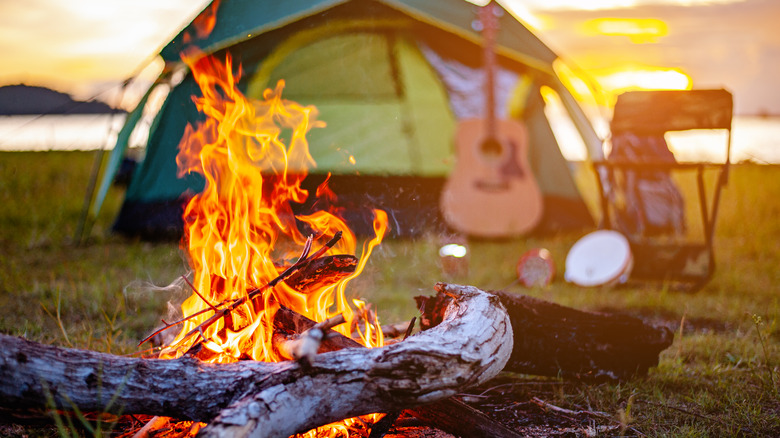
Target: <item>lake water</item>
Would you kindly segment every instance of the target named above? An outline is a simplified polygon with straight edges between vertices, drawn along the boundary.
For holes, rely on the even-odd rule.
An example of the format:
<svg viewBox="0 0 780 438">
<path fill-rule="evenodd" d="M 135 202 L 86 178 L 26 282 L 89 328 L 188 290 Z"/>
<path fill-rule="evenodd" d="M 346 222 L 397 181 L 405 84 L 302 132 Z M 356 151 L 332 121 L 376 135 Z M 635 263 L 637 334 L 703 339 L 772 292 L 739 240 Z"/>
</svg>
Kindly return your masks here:
<svg viewBox="0 0 780 438">
<path fill-rule="evenodd" d="M 116 135 L 124 123 L 125 115 L 95 114 L 77 115 L 13 116 L 0 116 L 0 151 L 37 151 L 60 150 L 93 150 L 103 148 L 111 149 L 116 139 Z M 139 138 L 134 138 L 135 144 L 138 144 Z"/>
<path fill-rule="evenodd" d="M 0 116 L 0 151 L 88 150 L 103 148 L 110 149 L 124 120 L 124 115 L 97 115 Z M 770 118 L 737 116 L 733 119 L 731 162 L 750 161 L 761 163 L 780 164 L 780 118 Z M 670 146 L 680 161 L 703 161 L 724 162 L 725 156 L 726 132 L 689 131 L 667 134 Z M 568 160 L 582 160 L 585 156 L 583 146 L 565 140 L 568 136 L 565 127 L 558 140 L 565 144 L 562 150 Z M 139 145 L 144 143 L 148 127 L 139 131 L 131 140 L 131 145 Z M 565 146 L 572 143 L 572 147 Z"/>
</svg>

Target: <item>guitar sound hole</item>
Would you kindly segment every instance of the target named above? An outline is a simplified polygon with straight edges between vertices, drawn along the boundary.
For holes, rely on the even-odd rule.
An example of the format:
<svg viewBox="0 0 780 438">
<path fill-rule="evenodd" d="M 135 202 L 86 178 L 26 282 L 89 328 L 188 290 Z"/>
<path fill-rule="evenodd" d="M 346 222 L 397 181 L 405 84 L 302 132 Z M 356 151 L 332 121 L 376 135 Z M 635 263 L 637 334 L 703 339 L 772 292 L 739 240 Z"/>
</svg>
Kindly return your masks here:
<svg viewBox="0 0 780 438">
<path fill-rule="evenodd" d="M 480 146 L 480 151 L 484 158 L 495 160 L 501 158 L 503 154 L 503 145 L 499 141 L 494 138 L 487 138 Z"/>
<path fill-rule="evenodd" d="M 510 191 L 511 187 L 510 182 L 505 179 L 489 180 L 480 179 L 474 181 L 474 186 L 478 191 L 490 193 L 498 193 Z"/>
</svg>

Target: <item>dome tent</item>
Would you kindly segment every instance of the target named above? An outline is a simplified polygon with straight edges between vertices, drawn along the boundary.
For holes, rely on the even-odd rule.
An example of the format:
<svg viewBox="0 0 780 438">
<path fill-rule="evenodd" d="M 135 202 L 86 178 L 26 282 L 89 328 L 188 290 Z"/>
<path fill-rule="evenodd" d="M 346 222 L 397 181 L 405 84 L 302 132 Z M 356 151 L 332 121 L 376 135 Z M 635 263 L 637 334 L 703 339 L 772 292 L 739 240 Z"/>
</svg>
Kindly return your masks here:
<svg viewBox="0 0 780 438">
<path fill-rule="evenodd" d="M 462 0 L 223 0 L 216 10 L 216 24 L 209 36 L 185 42 L 185 35 L 194 35 L 191 23 L 159 52 L 167 66 L 155 86 L 166 83 L 181 64 L 180 53 L 190 45 L 221 58 L 229 53 L 244 72 L 239 87 L 248 97 L 259 97 L 263 90 L 285 79 L 284 98 L 316 106 L 327 128 L 310 131 L 311 154 L 318 165 L 303 183 L 313 189 L 331 172 L 330 185 L 349 215 L 345 219 L 355 231 L 370 230 L 370 208 L 381 208 L 389 213 L 393 235 L 412 236 L 441 223 L 438 207 L 439 195 L 455 161 L 454 134 L 457 121 L 480 106 L 482 50 L 480 34 L 471 28 L 479 7 Z M 558 56 L 509 13 L 502 14 L 496 49 L 499 64 L 497 114 L 522 118 L 529 131 L 528 161 L 544 197 L 544 215 L 536 230 L 541 232 L 589 227 L 594 223 L 578 190 L 545 115 L 540 89 L 544 85 L 557 92 L 590 150 L 600 150 L 602 144 L 551 66 Z M 135 171 L 114 228 L 121 233 L 151 237 L 181 234 L 181 212 L 187 196 L 203 188 L 203 180 L 196 175 L 177 179 L 175 156 L 186 125 L 202 120 L 191 99 L 200 92 L 190 74 L 173 86 L 150 128 L 145 157 Z M 113 173 L 127 146 L 127 141 L 146 104 L 146 97 L 127 118 L 89 211 L 96 216 Z M 211 12 L 207 6 L 199 17 Z"/>
</svg>

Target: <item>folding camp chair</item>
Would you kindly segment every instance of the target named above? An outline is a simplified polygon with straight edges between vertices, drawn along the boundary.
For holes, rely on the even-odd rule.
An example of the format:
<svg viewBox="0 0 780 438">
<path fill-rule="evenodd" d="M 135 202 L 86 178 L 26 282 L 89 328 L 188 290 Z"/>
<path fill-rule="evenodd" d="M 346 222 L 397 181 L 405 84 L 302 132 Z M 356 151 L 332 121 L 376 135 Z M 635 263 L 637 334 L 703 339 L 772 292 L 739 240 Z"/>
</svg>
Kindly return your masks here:
<svg viewBox="0 0 780 438">
<path fill-rule="evenodd" d="M 708 282 L 715 270 L 713 240 L 721 190 L 727 184 L 730 161 L 731 129 L 733 103 L 732 94 L 724 90 L 658 91 L 635 91 L 622 94 L 617 99 L 611 124 L 612 138 L 612 150 L 606 160 L 594 162 L 600 194 L 602 217 L 601 227 L 621 231 L 629 241 L 634 261 L 630 280 L 646 281 L 651 280 L 675 284 L 690 290 L 698 289 Z M 679 164 L 667 146 L 664 135 L 668 131 L 685 131 L 694 129 L 727 130 L 725 162 L 720 164 L 699 162 Z M 679 171 L 695 171 L 703 234 L 703 238 L 692 240 L 686 233 L 686 218 L 683 198 L 672 176 Z M 717 178 L 709 200 L 705 183 L 705 169 L 716 169 Z"/>
</svg>

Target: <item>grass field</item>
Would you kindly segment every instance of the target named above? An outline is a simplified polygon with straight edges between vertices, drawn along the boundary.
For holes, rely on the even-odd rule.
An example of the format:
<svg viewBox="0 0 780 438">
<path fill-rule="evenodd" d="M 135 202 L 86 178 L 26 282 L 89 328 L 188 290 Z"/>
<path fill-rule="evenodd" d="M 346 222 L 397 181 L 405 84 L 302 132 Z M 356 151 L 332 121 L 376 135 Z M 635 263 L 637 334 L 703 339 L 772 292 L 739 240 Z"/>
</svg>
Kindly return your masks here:
<svg viewBox="0 0 780 438">
<path fill-rule="evenodd" d="M 577 287 L 564 282 L 561 275 L 567 251 L 581 235 L 561 235 L 499 242 L 470 242 L 469 275 L 450 280 L 442 273 L 437 254 L 439 235 L 415 241 L 389 241 L 377 250 L 360 280 L 354 283 L 351 293 L 375 304 L 383 322 L 405 321 L 417 314 L 412 296 L 431 293 L 435 281 L 453 280 L 487 289 L 506 289 L 582 309 L 626 312 L 670 327 L 676 332 L 674 344 L 661 355 L 659 366 L 646 377 L 626 382 L 594 384 L 567 382 L 540 386 L 534 395 L 562 408 L 608 413 L 606 421 L 621 425 L 627 434 L 654 436 L 780 436 L 780 400 L 778 396 L 780 353 L 779 305 L 780 287 L 780 167 L 743 164 L 733 167 L 730 182 L 723 194 L 715 244 L 717 270 L 711 281 L 697 293 L 678 292 L 659 283 L 614 289 Z M 166 311 L 169 301 L 176 302 L 184 292 L 165 287 L 188 271 L 176 242 L 153 243 L 125 239 L 108 233 L 121 199 L 121 189 L 113 189 L 86 245 L 72 245 L 94 156 L 86 152 L 49 152 L 45 153 L 0 153 L 0 332 L 42 342 L 115 353 L 130 353 Z M 532 247 L 546 247 L 552 252 L 559 271 L 556 281 L 547 289 L 523 289 L 515 284 L 515 264 L 522 253 Z M 57 436 L 57 429 L 4 428 L 2 433 Z M 690 201 L 693 183 L 680 181 Z M 691 217 L 696 216 L 696 203 L 688 202 Z M 582 175 L 583 186 L 588 186 L 588 175 Z M 595 194 L 588 188 L 587 197 L 592 201 Z"/>
</svg>

